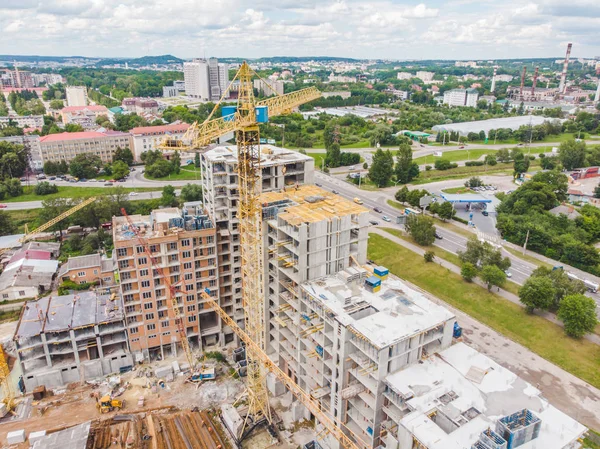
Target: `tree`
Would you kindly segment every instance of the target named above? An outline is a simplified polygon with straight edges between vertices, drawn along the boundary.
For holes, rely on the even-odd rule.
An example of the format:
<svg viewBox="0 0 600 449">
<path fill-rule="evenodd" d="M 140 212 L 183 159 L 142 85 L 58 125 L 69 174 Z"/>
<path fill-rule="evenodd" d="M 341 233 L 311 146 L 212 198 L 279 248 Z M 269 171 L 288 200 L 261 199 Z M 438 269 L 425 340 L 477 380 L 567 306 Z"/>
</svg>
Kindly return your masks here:
<svg viewBox="0 0 600 449">
<path fill-rule="evenodd" d="M 373 156 L 371 166 L 369 170 L 369 178 L 379 187 L 385 187 L 390 181 L 392 177 L 394 164 L 393 157 L 389 150 L 383 151 L 380 147 Z"/>
<path fill-rule="evenodd" d="M 584 166 L 586 157 L 586 145 L 584 141 L 578 142 L 574 140 L 569 140 L 561 143 L 559 149 L 559 159 L 566 170 L 572 170 Z"/>
<path fill-rule="evenodd" d="M 196 151 L 194 161 L 194 165 L 196 168 L 200 168 L 201 163 L 200 154 L 201 153 L 197 152 Z"/>
<path fill-rule="evenodd" d="M 498 162 L 506 163 L 510 161 L 510 154 L 508 149 L 504 148 L 499 150 L 496 154 L 496 158 Z"/>
<path fill-rule="evenodd" d="M 443 202 L 439 207 L 437 211 L 437 213 L 442 220 L 448 220 L 452 219 L 456 212 L 453 206 L 450 202 Z"/>
<path fill-rule="evenodd" d="M 187 202 L 192 201 L 198 201 L 202 200 L 202 186 L 199 184 L 193 184 L 189 183 L 182 187 L 180 196 L 182 200 Z"/>
<path fill-rule="evenodd" d="M 178 200 L 177 200 L 174 186 L 168 185 L 163 188 L 160 204 L 163 206 L 169 207 L 178 205 Z"/>
<path fill-rule="evenodd" d="M 114 179 L 118 180 L 122 179 L 129 174 L 129 168 L 127 164 L 123 161 L 121 160 L 117 160 L 117 161 L 113 163 L 111 167 L 112 175 Z"/>
<path fill-rule="evenodd" d="M 143 163 L 147 166 L 151 165 L 160 160 L 163 159 L 163 155 L 161 151 L 159 150 L 150 150 L 141 153 L 140 157 Z"/>
<path fill-rule="evenodd" d="M 505 283 L 506 279 L 506 274 L 501 269 L 494 265 L 485 265 L 481 271 L 481 278 L 483 282 L 487 284 L 488 291 L 491 291 L 492 286 L 496 286 L 501 287 Z"/>
<path fill-rule="evenodd" d="M 154 178 L 162 178 L 168 176 L 172 172 L 173 166 L 171 162 L 161 159 L 146 167 L 145 172 L 149 177 Z"/>
<path fill-rule="evenodd" d="M 580 338 L 593 331 L 598 323 L 598 319 L 596 313 L 596 303 L 593 299 L 582 294 L 575 294 L 564 297 L 560 305 L 557 316 L 563 321 L 566 334 L 574 338 Z"/>
<path fill-rule="evenodd" d="M 600 184 L 594 188 L 594 198 L 600 198 Z"/>
<path fill-rule="evenodd" d="M 424 258 L 425 262 L 433 262 L 435 258 L 435 253 L 432 251 L 426 251 L 424 254 Z"/>
<path fill-rule="evenodd" d="M 470 188 L 483 186 L 483 181 L 478 177 L 471 177 L 470 179 L 465 182 L 465 186 Z"/>
<path fill-rule="evenodd" d="M 419 214 L 410 214 L 407 218 L 405 227 L 408 232 L 416 243 L 423 246 L 430 246 L 435 240 L 435 234 L 436 230 L 432 218 Z"/>
<path fill-rule="evenodd" d="M 396 180 L 402 184 L 406 184 L 419 175 L 419 167 L 412 159 L 412 150 L 409 144 L 401 144 L 398 151 L 397 160 L 395 167 Z"/>
<path fill-rule="evenodd" d="M 482 242 L 477 239 L 477 237 L 472 237 L 467 242 L 466 250 L 457 254 L 463 263 L 468 262 L 477 267 L 482 267 L 488 265 L 495 265 L 502 271 L 506 270 L 510 267 L 511 263 L 508 257 L 503 258 L 500 250 L 494 248 L 489 242 Z"/>
<path fill-rule="evenodd" d="M 120 161 L 124 162 L 127 166 L 131 166 L 133 163 L 134 157 L 131 150 L 128 148 L 123 148 L 117 147 L 117 148 L 112 158 L 113 163 L 119 161 Z"/>
<path fill-rule="evenodd" d="M 530 159 L 523 154 L 522 152 L 513 150 L 514 170 L 513 175 L 515 178 L 522 174 L 527 172 L 529 168 L 530 163 Z"/>
<path fill-rule="evenodd" d="M 366 169 L 364 170 L 368 169 L 368 164 L 369 163 L 365 162 L 363 164 L 363 169 Z"/>
<path fill-rule="evenodd" d="M 531 313 L 536 309 L 548 310 L 552 306 L 554 297 L 556 292 L 551 279 L 547 277 L 535 277 L 535 276 L 527 279 L 524 285 L 519 290 L 519 296 L 520 300 L 525 306 L 527 311 Z"/>
<path fill-rule="evenodd" d="M 17 227 L 15 222 L 5 211 L 0 211 L 0 236 L 9 235 L 15 234 L 17 231 Z"/>
<path fill-rule="evenodd" d="M 326 150 L 325 163 L 328 167 L 334 168 L 340 166 L 341 152 L 339 143 L 334 141 L 330 145 Z"/>
<path fill-rule="evenodd" d="M 46 195 L 56 193 L 58 192 L 58 188 L 55 184 L 51 184 L 47 181 L 43 181 L 36 184 L 34 191 L 36 195 Z"/>
<path fill-rule="evenodd" d="M 15 178 L 4 180 L 3 184 L 4 190 L 9 196 L 14 197 L 19 196 L 23 194 L 23 187 L 19 179 Z"/>
<path fill-rule="evenodd" d="M 82 153 L 77 155 L 70 161 L 69 172 L 73 177 L 80 178 L 94 178 L 98 172 L 102 167 L 102 161 L 98 155 L 87 153 Z"/>
<path fill-rule="evenodd" d="M 171 160 L 172 169 L 172 173 L 179 174 L 181 169 L 181 160 L 180 156 L 179 151 L 175 150 Z"/>
<path fill-rule="evenodd" d="M 492 154 L 488 154 L 487 156 L 486 154 L 484 161 L 485 165 L 493 166 L 497 165 L 497 160 L 496 156 Z"/>
<path fill-rule="evenodd" d="M 462 264 L 461 271 L 461 276 L 468 282 L 472 282 L 473 278 L 477 276 L 478 272 L 477 268 L 471 263 L 469 262 L 465 262 Z"/>
<path fill-rule="evenodd" d="M 52 109 L 59 110 L 64 108 L 64 102 L 61 100 L 56 99 L 51 101 L 50 102 L 50 108 Z"/>
<path fill-rule="evenodd" d="M 409 191 L 406 185 L 405 185 L 395 193 L 395 199 L 399 202 L 403 203 L 407 201 L 409 193 Z"/>
</svg>

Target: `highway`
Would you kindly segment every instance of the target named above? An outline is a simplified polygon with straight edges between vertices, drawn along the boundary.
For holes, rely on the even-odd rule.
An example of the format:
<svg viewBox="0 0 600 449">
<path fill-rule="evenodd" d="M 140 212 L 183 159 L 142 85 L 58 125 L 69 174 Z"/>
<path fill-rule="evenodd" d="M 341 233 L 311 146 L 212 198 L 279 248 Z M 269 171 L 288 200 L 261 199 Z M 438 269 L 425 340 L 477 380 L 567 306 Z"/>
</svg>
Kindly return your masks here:
<svg viewBox="0 0 600 449">
<path fill-rule="evenodd" d="M 354 185 L 340 179 L 316 171 L 315 176 L 316 183 L 320 184 L 324 189 L 337 192 L 341 196 L 351 200 L 358 197 L 363 201 L 363 205 L 371 210 L 372 219 L 378 221 L 380 227 L 387 227 L 399 229 L 403 229 L 403 226 L 396 224 L 397 209 L 387 204 L 387 199 L 394 199 L 390 194 L 382 191 L 370 191 L 360 190 Z M 443 239 L 436 239 L 434 245 L 439 247 L 451 253 L 455 254 L 466 249 L 467 237 L 440 227 L 435 227 Z M 515 256 L 503 248 L 503 255 L 509 257 L 511 264 L 509 271 L 513 282 L 522 285 L 531 274 L 538 267 Z M 558 266 L 563 265 L 567 271 L 574 273 L 581 279 L 588 279 L 600 284 L 600 279 L 575 268 L 556 262 Z M 600 307 L 600 294 L 588 294 Z M 380 208 L 383 213 L 377 213 L 373 211 L 374 206 Z M 392 220 L 385 223 L 383 216 L 388 216 Z"/>
</svg>

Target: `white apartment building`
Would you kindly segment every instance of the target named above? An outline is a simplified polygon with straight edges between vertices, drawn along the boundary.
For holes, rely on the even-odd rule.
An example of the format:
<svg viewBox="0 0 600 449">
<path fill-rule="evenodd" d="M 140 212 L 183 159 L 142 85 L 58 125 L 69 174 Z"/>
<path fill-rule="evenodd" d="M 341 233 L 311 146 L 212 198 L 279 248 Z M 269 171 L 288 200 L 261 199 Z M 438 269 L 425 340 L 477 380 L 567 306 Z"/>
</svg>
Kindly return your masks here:
<svg viewBox="0 0 600 449">
<path fill-rule="evenodd" d="M 179 95 L 179 91 L 178 87 L 174 86 L 164 86 L 163 89 L 163 98 L 176 97 Z"/>
<path fill-rule="evenodd" d="M 284 82 L 281 80 L 271 80 L 265 81 L 261 79 L 255 79 L 253 82 L 254 89 L 258 89 L 259 93 L 267 97 L 274 95 L 284 95 Z"/>
<path fill-rule="evenodd" d="M 158 126 L 138 127 L 131 129 L 132 143 L 132 152 L 136 161 L 141 161 L 141 154 L 144 152 L 154 150 L 164 137 L 168 135 L 174 139 L 181 139 L 190 125 L 184 123 L 174 124 Z"/>
<path fill-rule="evenodd" d="M 201 99 L 207 101 L 210 99 L 210 91 L 209 70 L 208 61 L 201 59 L 197 59 L 191 62 L 184 62 L 184 70 L 185 94 L 188 96 Z"/>
<path fill-rule="evenodd" d="M 89 104 L 87 92 L 87 88 L 84 86 L 66 86 L 66 94 L 67 106 L 86 106 Z"/>
<path fill-rule="evenodd" d="M 424 83 L 428 83 L 432 81 L 435 74 L 435 72 L 419 71 L 417 71 L 415 77 L 421 79 Z"/>
<path fill-rule="evenodd" d="M 495 78 L 497 82 L 510 82 L 512 81 L 514 77 L 512 75 L 504 74 L 499 74 L 501 75 L 496 75 Z"/>
<path fill-rule="evenodd" d="M 398 72 L 397 75 L 397 79 L 400 80 L 408 80 L 413 78 L 415 76 L 410 73 L 406 72 Z"/>
<path fill-rule="evenodd" d="M 0 142 L 4 141 L 18 144 L 23 145 L 27 145 L 30 151 L 31 161 L 31 165 L 33 169 L 37 171 L 41 171 L 43 167 L 43 163 L 41 158 L 40 143 L 40 136 L 33 134 L 29 134 L 31 135 L 18 136 L 0 137 Z"/>
<path fill-rule="evenodd" d="M 476 107 L 479 95 L 478 91 L 475 89 L 454 89 L 444 92 L 444 96 L 443 103 L 452 106 L 461 106 Z"/>
<path fill-rule="evenodd" d="M 219 64 L 217 58 L 211 58 L 207 60 L 203 59 L 196 59 L 191 62 L 184 62 L 184 69 L 185 94 L 191 97 L 198 98 L 205 101 L 211 100 L 216 101 L 220 99 L 227 89 L 229 83 L 228 68 L 226 64 Z"/>
<path fill-rule="evenodd" d="M 16 126 L 24 128 L 41 128 L 44 124 L 43 115 L 20 116 L 18 115 L 10 115 L 8 116 L 0 116 L 0 127 L 8 126 L 10 122 L 16 123 Z"/>
<path fill-rule="evenodd" d="M 237 147 L 233 146 L 220 146 L 201 153 L 203 199 L 206 211 L 214 221 L 217 229 L 217 237 L 219 292 L 222 307 L 233 308 L 230 315 L 243 327 L 243 314 L 241 286 L 241 264 L 239 222 L 237 218 L 239 194 L 237 168 Z M 261 145 L 262 192 L 282 190 L 285 186 L 308 184 L 314 183 L 314 159 L 296 152 L 268 145 Z M 225 334 L 224 339 L 228 339 L 232 331 L 229 330 L 229 334 Z"/>
</svg>

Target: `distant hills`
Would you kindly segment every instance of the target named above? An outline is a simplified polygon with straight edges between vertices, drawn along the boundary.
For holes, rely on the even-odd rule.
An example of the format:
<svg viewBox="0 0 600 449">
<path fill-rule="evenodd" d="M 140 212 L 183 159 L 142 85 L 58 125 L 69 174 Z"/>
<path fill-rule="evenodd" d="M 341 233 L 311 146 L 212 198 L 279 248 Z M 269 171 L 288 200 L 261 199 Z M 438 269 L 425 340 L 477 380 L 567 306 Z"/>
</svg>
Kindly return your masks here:
<svg viewBox="0 0 600 449">
<path fill-rule="evenodd" d="M 159 65 L 183 63 L 184 60 L 169 54 L 170 55 L 150 56 L 146 56 L 138 58 L 115 58 L 101 59 L 96 65 L 105 65 L 124 64 L 126 63 L 130 66 L 138 66 Z"/>
</svg>

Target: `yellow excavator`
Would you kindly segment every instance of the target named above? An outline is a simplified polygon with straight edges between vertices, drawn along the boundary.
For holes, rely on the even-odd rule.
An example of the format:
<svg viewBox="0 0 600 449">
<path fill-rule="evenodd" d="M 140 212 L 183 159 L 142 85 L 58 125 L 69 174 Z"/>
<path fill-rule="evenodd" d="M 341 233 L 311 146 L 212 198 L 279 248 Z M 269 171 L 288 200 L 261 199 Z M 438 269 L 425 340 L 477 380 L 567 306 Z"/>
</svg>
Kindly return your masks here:
<svg viewBox="0 0 600 449">
<path fill-rule="evenodd" d="M 106 413 L 111 412 L 115 410 L 120 411 L 124 406 L 124 401 L 119 400 L 117 399 L 113 399 L 111 395 L 107 394 L 100 398 L 97 402 L 97 407 L 102 414 Z"/>
</svg>

